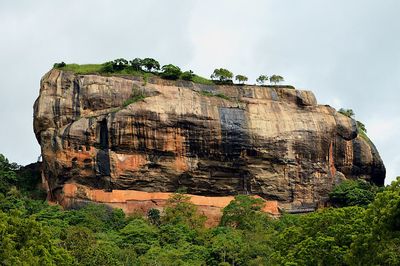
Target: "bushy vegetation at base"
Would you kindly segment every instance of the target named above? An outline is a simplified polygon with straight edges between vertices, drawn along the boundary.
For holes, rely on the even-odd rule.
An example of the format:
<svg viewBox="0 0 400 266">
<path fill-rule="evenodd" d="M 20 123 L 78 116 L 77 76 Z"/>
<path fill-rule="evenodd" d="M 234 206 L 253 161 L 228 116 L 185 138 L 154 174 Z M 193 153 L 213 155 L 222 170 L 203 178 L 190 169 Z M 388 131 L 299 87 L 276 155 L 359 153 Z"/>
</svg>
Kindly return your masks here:
<svg viewBox="0 0 400 266">
<path fill-rule="evenodd" d="M 332 205 L 336 207 L 359 206 L 363 206 L 365 207 L 373 201 L 377 193 L 383 189 L 372 184 L 364 180 L 345 180 L 335 187 L 329 195 L 330 201 Z"/>
<path fill-rule="evenodd" d="M 220 225 L 213 228 L 204 227 L 205 218 L 189 200 L 187 196 L 177 193 L 169 199 L 163 213 L 153 208 L 148 214 L 140 213 L 127 216 L 119 209 L 111 209 L 103 205 L 89 204 L 75 210 L 62 210 L 57 206 L 50 206 L 43 200 L 35 200 L 30 197 L 29 191 L 21 192 L 17 184 L 8 181 L 10 176 L 18 176 L 11 163 L 5 164 L 2 156 L 3 166 L 1 174 L 9 177 L 1 179 L 3 190 L 0 196 L 0 261 L 2 265 L 198 265 L 400 265 L 400 178 L 385 190 L 377 193 L 372 202 L 366 207 L 355 206 L 339 208 L 329 208 L 305 215 L 291 215 L 285 214 L 279 219 L 273 219 L 261 211 L 263 204 L 261 200 L 243 195 L 238 195 L 224 210 Z"/>
</svg>

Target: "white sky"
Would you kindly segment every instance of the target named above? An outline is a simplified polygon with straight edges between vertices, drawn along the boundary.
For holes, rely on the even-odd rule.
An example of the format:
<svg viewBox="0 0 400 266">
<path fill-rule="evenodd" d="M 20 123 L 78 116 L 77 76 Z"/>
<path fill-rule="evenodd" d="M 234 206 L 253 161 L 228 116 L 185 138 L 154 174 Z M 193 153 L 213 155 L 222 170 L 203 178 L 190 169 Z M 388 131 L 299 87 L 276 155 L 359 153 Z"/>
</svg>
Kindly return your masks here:
<svg viewBox="0 0 400 266">
<path fill-rule="evenodd" d="M 252 83 L 259 74 L 279 74 L 285 77 L 288 83 L 298 88 L 313 90 L 320 104 L 329 104 L 337 108 L 353 108 L 357 119 L 365 123 L 369 135 L 379 150 L 387 169 L 387 184 L 400 174 L 400 15 L 400 0 L 225 0 L 128 1 L 75 0 L 64 1 L 44 0 L 30 1 L 0 0 L 0 119 L 2 123 L 0 134 L 0 151 L 12 161 L 25 164 L 35 161 L 41 152 L 32 130 L 32 105 L 39 92 L 39 80 L 55 62 L 98 63 L 117 58 L 154 57 L 162 64 L 172 63 L 208 77 L 215 67 L 225 67 L 237 74 L 246 74 Z"/>
</svg>

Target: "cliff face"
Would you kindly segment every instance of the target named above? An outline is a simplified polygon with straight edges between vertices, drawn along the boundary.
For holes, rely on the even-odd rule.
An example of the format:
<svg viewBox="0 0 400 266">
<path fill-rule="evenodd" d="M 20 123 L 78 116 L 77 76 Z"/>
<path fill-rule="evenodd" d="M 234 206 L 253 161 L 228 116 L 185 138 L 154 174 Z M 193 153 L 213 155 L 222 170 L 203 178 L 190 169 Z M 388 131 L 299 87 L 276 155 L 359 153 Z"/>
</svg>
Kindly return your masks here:
<svg viewBox="0 0 400 266">
<path fill-rule="evenodd" d="M 358 134 L 355 121 L 343 115 L 326 105 L 318 105 L 312 92 L 281 87 L 239 86 L 211 86 L 182 81 L 169 81 L 153 78 L 146 81 L 138 77 L 109 77 L 94 75 L 78 75 L 53 69 L 42 78 L 39 98 L 34 105 L 34 131 L 41 146 L 43 159 L 43 173 L 49 187 L 49 195 L 54 201 L 64 198 L 63 187 L 68 183 L 82 189 L 70 194 L 70 199 L 93 199 L 86 190 L 104 190 L 111 195 L 115 191 L 173 192 L 184 186 L 189 194 L 211 196 L 227 196 L 242 193 L 254 194 L 268 200 L 277 200 L 281 206 L 288 209 L 311 208 L 324 203 L 334 184 L 346 178 L 363 178 L 379 185 L 384 184 L 385 168 L 373 144 Z"/>
</svg>

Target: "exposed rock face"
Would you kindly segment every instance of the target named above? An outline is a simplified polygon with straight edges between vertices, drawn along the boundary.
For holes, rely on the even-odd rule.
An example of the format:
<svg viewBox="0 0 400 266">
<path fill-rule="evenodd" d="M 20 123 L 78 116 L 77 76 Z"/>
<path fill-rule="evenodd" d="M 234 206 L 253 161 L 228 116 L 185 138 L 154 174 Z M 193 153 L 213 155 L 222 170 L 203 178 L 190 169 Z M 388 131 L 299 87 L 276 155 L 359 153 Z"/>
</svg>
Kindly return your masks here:
<svg viewBox="0 0 400 266">
<path fill-rule="evenodd" d="M 34 130 L 42 150 L 44 174 L 48 182 L 50 198 L 61 199 L 64 184 L 68 183 L 91 189 L 114 191 L 126 190 L 152 192 L 172 192 L 184 186 L 190 194 L 210 196 L 227 196 L 242 193 L 254 194 L 268 200 L 277 200 L 281 206 L 288 209 L 311 208 L 324 203 L 334 184 L 346 178 L 362 178 L 379 185 L 384 184 L 385 168 L 374 145 L 358 134 L 355 121 L 337 112 L 329 106 L 318 105 L 312 92 L 291 89 L 286 87 L 234 86 L 210 86 L 181 81 L 174 82 L 154 78 L 146 81 L 138 77 L 109 77 L 94 75 L 77 75 L 57 70 L 52 70 L 42 78 L 40 93 L 34 107 Z M 127 100 L 138 94 L 145 95 L 144 99 L 127 105 Z M 230 98 L 210 96 L 203 91 L 224 95 Z M 87 193 L 82 195 L 77 197 L 89 199 Z"/>
</svg>

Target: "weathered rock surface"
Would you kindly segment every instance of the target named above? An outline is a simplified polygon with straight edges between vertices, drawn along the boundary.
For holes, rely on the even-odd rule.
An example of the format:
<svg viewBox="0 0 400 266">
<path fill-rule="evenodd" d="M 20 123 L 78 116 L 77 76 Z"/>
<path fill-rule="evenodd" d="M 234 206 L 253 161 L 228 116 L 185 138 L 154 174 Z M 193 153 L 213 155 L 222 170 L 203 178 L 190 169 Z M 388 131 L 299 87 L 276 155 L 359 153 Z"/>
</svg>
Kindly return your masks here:
<svg viewBox="0 0 400 266">
<path fill-rule="evenodd" d="M 138 77 L 125 77 L 89 75 L 78 75 L 53 69 L 42 78 L 39 97 L 34 106 L 34 130 L 42 150 L 44 175 L 48 183 L 50 197 L 54 200 L 60 200 L 63 196 L 63 188 L 66 183 L 94 190 L 116 191 L 173 192 L 184 186 L 189 194 L 209 196 L 227 196 L 244 193 L 257 195 L 267 200 L 277 200 L 281 206 L 288 209 L 313 208 L 324 203 L 334 184 L 346 178 L 362 178 L 379 185 L 384 183 L 385 169 L 378 152 L 372 143 L 358 134 L 355 121 L 343 115 L 326 105 L 318 105 L 312 92 L 291 89 L 283 86 L 215 86 L 196 84 L 184 81 L 168 81 L 151 77 L 147 82 Z M 144 99 L 127 105 L 127 100 L 139 93 L 145 95 Z M 229 99 L 207 95 L 204 91 L 226 95 Z M 75 195 L 83 199 L 91 200 L 87 192 Z M 121 198 L 120 203 L 130 198 Z"/>
</svg>

